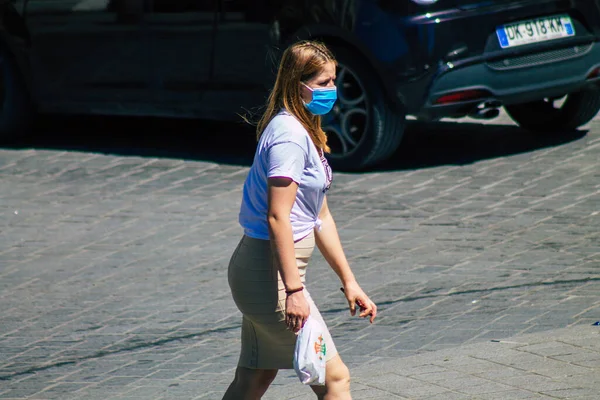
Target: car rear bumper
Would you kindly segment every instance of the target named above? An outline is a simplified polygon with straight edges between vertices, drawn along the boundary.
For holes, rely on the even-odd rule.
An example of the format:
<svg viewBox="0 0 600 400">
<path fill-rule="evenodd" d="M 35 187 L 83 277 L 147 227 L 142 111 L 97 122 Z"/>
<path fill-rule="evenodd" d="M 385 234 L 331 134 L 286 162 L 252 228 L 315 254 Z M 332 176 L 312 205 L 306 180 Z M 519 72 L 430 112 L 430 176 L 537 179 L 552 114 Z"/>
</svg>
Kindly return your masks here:
<svg viewBox="0 0 600 400">
<path fill-rule="evenodd" d="M 571 45 L 531 54 L 522 54 L 511 57 L 489 56 L 456 64 L 448 63 L 441 67 L 431 83 L 425 104 L 417 115 L 420 119 L 436 119 L 455 116 L 459 117 L 467 115 L 480 104 L 489 102 L 504 105 L 528 102 L 550 97 L 557 97 L 583 89 L 588 86 L 600 85 L 600 77 L 590 78 L 590 74 L 600 67 L 600 43 L 594 39 L 566 42 Z"/>
</svg>

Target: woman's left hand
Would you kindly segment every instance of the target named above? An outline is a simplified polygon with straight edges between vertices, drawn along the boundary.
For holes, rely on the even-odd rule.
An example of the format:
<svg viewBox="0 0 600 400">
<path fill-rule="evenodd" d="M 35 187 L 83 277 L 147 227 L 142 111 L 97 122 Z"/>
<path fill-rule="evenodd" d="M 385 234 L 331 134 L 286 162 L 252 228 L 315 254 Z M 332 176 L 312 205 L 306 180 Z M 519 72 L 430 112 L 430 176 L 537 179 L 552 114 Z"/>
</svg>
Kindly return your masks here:
<svg viewBox="0 0 600 400">
<path fill-rule="evenodd" d="M 371 301 L 369 297 L 365 293 L 357 283 L 352 283 L 354 284 L 349 284 L 344 287 L 343 290 L 349 304 L 351 314 L 353 317 L 356 313 L 356 309 L 357 305 L 360 309 L 359 317 L 364 318 L 370 315 L 370 323 L 374 323 L 373 322 L 377 315 L 377 307 L 375 303 Z"/>
</svg>

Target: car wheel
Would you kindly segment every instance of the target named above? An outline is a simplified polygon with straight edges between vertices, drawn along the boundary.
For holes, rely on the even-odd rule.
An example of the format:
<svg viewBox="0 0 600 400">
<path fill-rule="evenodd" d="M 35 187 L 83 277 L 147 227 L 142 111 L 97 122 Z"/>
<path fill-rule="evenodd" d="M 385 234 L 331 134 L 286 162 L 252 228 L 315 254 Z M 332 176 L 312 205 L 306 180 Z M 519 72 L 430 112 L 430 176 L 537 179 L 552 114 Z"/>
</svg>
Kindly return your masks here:
<svg viewBox="0 0 600 400">
<path fill-rule="evenodd" d="M 322 120 L 322 126 L 328 137 L 328 143 L 331 149 L 328 158 L 334 168 L 346 170 L 358 170 L 378 163 L 390 157 L 399 146 L 405 126 L 405 116 L 403 112 L 393 110 L 387 102 L 379 80 L 360 57 L 347 49 L 330 47 L 337 58 L 338 64 L 336 83 L 338 90 L 338 99 L 332 111 L 324 116 Z"/>
<path fill-rule="evenodd" d="M 596 89 L 589 89 L 573 93 L 567 95 L 563 102 L 556 99 L 547 99 L 534 102 L 504 106 L 508 114 L 517 124 L 526 129 L 536 132 L 561 132 L 574 130 L 592 120 L 598 113 L 600 109 L 600 90 Z"/>
<path fill-rule="evenodd" d="M 2 141 L 14 138 L 25 132 L 30 128 L 34 114 L 31 100 L 22 76 L 10 54 L 0 47 L 0 139 Z"/>
</svg>

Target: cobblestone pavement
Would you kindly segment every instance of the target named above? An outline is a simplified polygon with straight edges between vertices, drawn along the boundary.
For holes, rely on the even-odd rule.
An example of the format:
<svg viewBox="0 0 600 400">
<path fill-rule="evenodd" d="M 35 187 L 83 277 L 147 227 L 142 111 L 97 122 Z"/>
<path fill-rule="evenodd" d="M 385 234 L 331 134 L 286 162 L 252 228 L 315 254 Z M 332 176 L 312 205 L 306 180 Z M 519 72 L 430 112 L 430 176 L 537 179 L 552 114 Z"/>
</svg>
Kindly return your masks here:
<svg viewBox="0 0 600 400">
<path fill-rule="evenodd" d="M 252 138 L 209 124 L 134 122 L 131 137 L 121 137 L 109 123 L 88 120 L 71 125 L 65 134 L 61 122 L 50 124 L 32 139 L 0 151 L 0 399 L 219 399 L 232 377 L 239 347 L 240 315 L 232 301 L 226 282 L 226 264 L 242 232 L 236 221 Z M 407 356 L 513 336 L 593 323 L 600 318 L 600 119 L 573 136 L 535 136 L 521 131 L 504 118 L 490 124 L 462 123 L 412 124 L 395 159 L 374 171 L 358 174 L 337 173 L 329 198 L 348 256 L 360 282 L 380 307 L 380 316 L 374 325 L 349 316 L 337 281 L 317 251 L 309 268 L 309 288 L 331 329 L 341 355 L 351 368 L 363 368 Z M 274 389 L 295 379 L 290 371 L 281 371 Z"/>
</svg>

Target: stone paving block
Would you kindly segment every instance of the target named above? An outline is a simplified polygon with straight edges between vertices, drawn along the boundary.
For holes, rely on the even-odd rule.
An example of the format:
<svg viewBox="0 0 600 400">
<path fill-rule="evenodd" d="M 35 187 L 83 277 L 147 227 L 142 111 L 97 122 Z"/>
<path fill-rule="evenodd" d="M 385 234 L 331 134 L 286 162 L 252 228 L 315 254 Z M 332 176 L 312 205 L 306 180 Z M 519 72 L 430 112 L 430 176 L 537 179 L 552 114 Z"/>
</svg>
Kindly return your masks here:
<svg viewBox="0 0 600 400">
<path fill-rule="evenodd" d="M 473 373 L 473 375 L 490 381 L 499 382 L 509 383 L 513 377 L 521 376 L 523 374 L 523 370 L 515 368 L 505 367 L 485 371 L 477 372 Z"/>
<path fill-rule="evenodd" d="M 56 385 L 50 386 L 44 390 L 35 395 L 47 398 L 56 399 L 69 398 L 74 395 L 75 392 L 90 387 L 90 384 L 80 383 L 57 383 Z M 107 393 L 111 389 L 107 388 Z"/>
<path fill-rule="evenodd" d="M 556 398 L 569 399 L 578 399 L 587 397 L 591 398 L 599 396 L 597 390 L 594 390 L 586 388 L 581 389 L 575 388 L 571 389 L 565 389 L 549 391 L 543 391 L 542 393 Z"/>
<path fill-rule="evenodd" d="M 548 359 L 542 364 L 536 363 L 527 364 L 529 363 L 519 364 L 517 368 L 537 373 L 547 377 L 559 379 L 561 378 L 584 374 L 588 373 L 591 369 L 580 366 L 559 362 Z"/>
<path fill-rule="evenodd" d="M 24 390 L 9 390 L 0 394 L 0 399 L 12 399 L 10 400 L 19 399 L 29 398 L 31 397 L 35 394 L 30 391 Z"/>
<path fill-rule="evenodd" d="M 600 360 L 599 358 L 587 359 L 582 358 L 580 359 L 575 361 L 571 361 L 572 364 L 582 366 L 580 367 L 593 368 L 598 368 L 600 365 Z"/>
<path fill-rule="evenodd" d="M 439 370 L 438 371 L 432 372 L 413 375 L 409 375 L 413 378 L 427 382 L 435 383 L 438 382 L 451 381 L 463 377 L 464 375 L 463 373 L 450 369 L 443 368 L 436 366 L 432 366 Z M 418 366 L 414 368 L 419 368 Z"/>
<path fill-rule="evenodd" d="M 534 399 L 549 398 L 536 393 L 535 393 L 524 390 L 511 390 L 507 391 L 503 391 L 494 393 L 485 393 L 485 400 L 507 400 L 530 399 Z"/>
<path fill-rule="evenodd" d="M 418 399 L 432 399 L 430 400 L 442 398 L 446 400 L 481 400 L 484 398 L 477 396 L 475 396 L 467 394 L 454 392 L 444 392 L 440 394 L 439 394 L 429 397 L 423 397 Z"/>
<path fill-rule="evenodd" d="M 400 362 L 398 368 L 394 368 L 393 372 L 399 375 L 401 375 L 427 381 L 424 377 L 431 376 L 436 376 L 434 375 L 449 372 L 444 368 L 440 367 L 436 365 L 425 365 L 409 366 L 403 367 Z"/>
<path fill-rule="evenodd" d="M 568 383 L 574 388 L 589 388 L 593 389 L 597 391 L 600 390 L 600 383 L 597 379 L 597 367 L 590 372 L 583 374 L 569 376 L 565 377 L 561 377 L 560 380 Z"/>
<path fill-rule="evenodd" d="M 511 379 L 509 384 L 514 387 L 526 388 L 529 390 L 536 392 L 541 392 L 554 390 L 567 389 L 571 388 L 571 384 L 566 382 L 560 382 L 543 376 L 526 373 L 521 376 L 512 378 Z"/>
<path fill-rule="evenodd" d="M 471 388 L 476 388 L 484 386 L 491 383 L 477 376 L 473 376 L 466 374 L 462 373 L 460 377 L 458 375 L 448 379 L 444 379 L 436 380 L 436 385 L 459 392 L 471 394 L 475 394 L 477 393 L 476 389 L 474 392 Z"/>
<path fill-rule="evenodd" d="M 481 396 L 486 398 L 488 394 L 497 393 L 503 393 L 510 392 L 513 388 L 510 383 L 504 384 L 493 382 L 488 382 L 481 385 L 472 386 L 468 385 L 459 388 L 453 389 L 462 393 L 471 394 Z"/>
<path fill-rule="evenodd" d="M 367 383 L 371 387 L 376 388 L 398 395 L 410 398 L 415 397 L 429 396 L 446 392 L 449 391 L 445 388 L 437 385 L 423 383 L 418 380 L 401 376 L 394 374 L 387 374 L 370 378 Z"/>
</svg>

